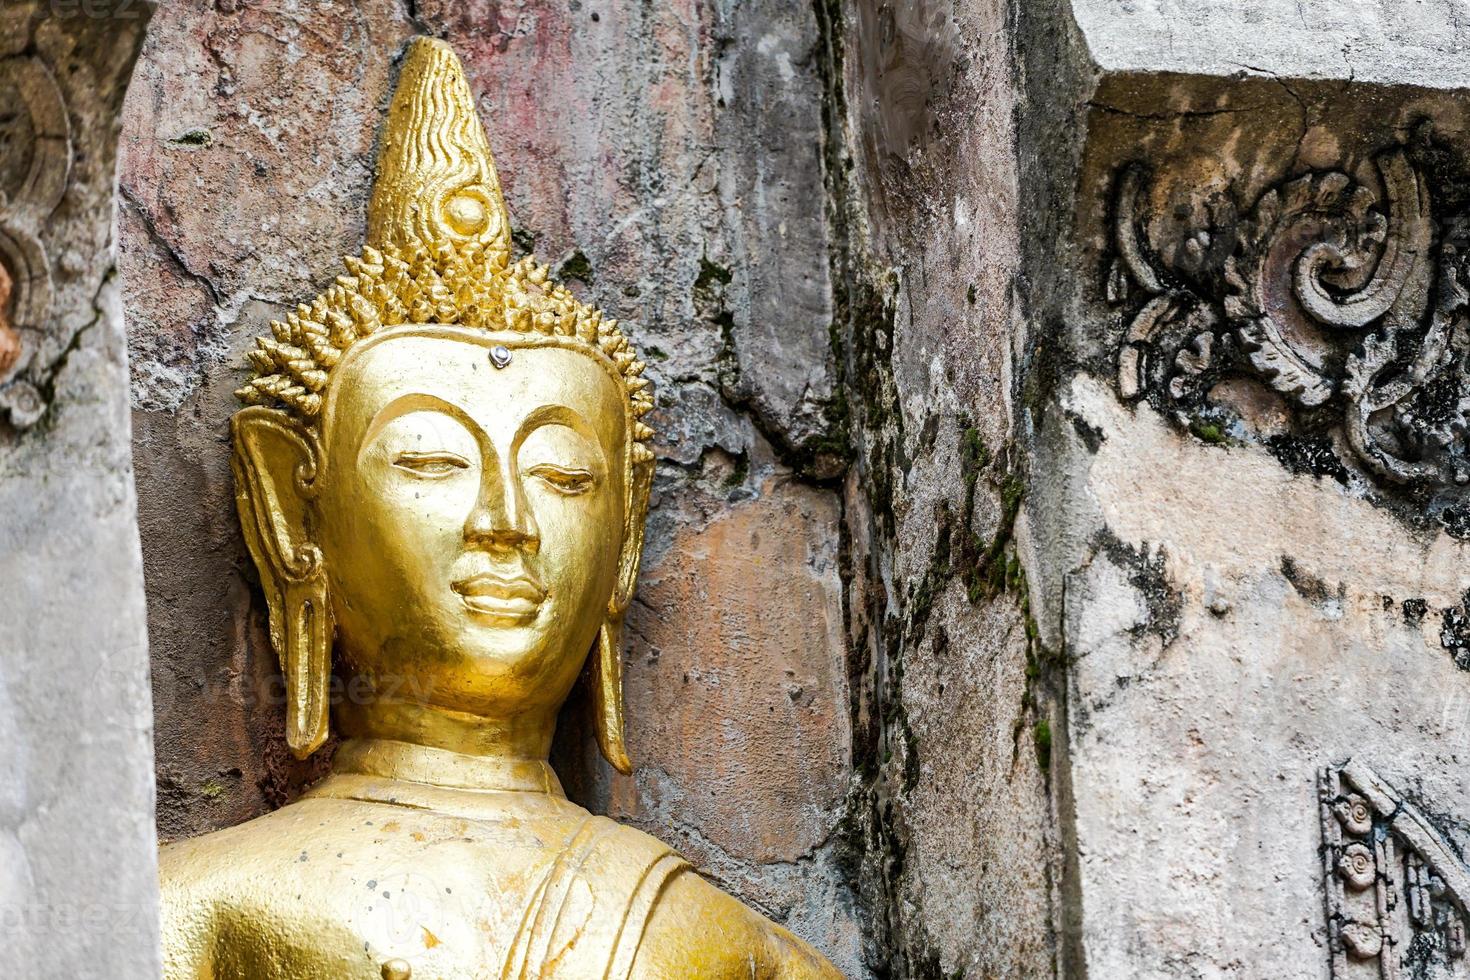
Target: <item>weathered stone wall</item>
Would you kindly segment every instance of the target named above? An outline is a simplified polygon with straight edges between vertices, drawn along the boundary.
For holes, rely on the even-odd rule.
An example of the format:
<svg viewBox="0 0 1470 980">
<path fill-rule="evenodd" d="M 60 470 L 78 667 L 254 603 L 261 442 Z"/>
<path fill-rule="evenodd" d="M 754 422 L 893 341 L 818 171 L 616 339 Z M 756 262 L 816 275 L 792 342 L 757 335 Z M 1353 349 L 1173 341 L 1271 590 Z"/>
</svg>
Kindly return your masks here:
<svg viewBox="0 0 1470 980">
<path fill-rule="evenodd" d="M 143 594 L 129 447 L 123 327 L 115 259 L 113 181 L 119 115 L 148 12 L 140 3 L 91 4 L 87 15 L 52 4 L 19 2 L 0 7 L 0 947 L 12 969 L 38 976 L 152 978 L 158 972 L 151 732 Z"/>
<path fill-rule="evenodd" d="M 1266 4 L 1114 5 L 1076 3 L 1078 33 L 1053 35 L 1049 52 L 1075 66 L 1061 81 L 1034 79 L 1028 95 L 1051 119 L 1071 118 L 1070 147 L 1034 140 L 1039 166 L 1072 177 L 1038 189 L 1038 206 L 1067 220 L 1046 246 L 1054 277 L 1031 297 L 1032 392 L 1021 408 L 1036 438 L 1021 534 L 1042 643 L 1065 682 L 1055 743 L 1058 808 L 1069 861 L 1061 884 L 1064 976 L 1464 976 L 1454 937 L 1469 785 L 1463 776 L 1466 550 L 1459 465 L 1464 359 L 1461 244 L 1465 195 L 1464 95 L 1410 85 L 1460 86 L 1463 66 L 1447 61 L 1456 34 L 1398 27 L 1393 4 L 1309 3 L 1290 9 Z M 1348 783 L 1321 806 L 1318 776 L 1351 760 L 1376 772 L 1387 788 L 1357 824 Z M 1412 884 L 1419 865 L 1452 884 L 1435 900 Z M 1414 843 L 1402 832 L 1407 813 L 1431 831 Z M 1429 3 L 1414 14 L 1431 22 L 1449 9 Z M 1371 287 L 1382 307 L 1352 299 Z M 1361 869 L 1348 845 L 1362 833 Z M 1380 972 L 1379 946 L 1398 972 Z"/>
<path fill-rule="evenodd" d="M 413 3 L 217 2 L 160 11 L 127 112 L 122 194 L 137 460 L 158 719 L 159 831 L 170 838 L 240 821 L 286 799 L 320 769 L 287 761 L 261 607 L 233 517 L 225 435 L 240 352 L 273 314 L 318 290 L 359 242 L 375 140 L 401 42 L 422 30 L 448 38 L 464 56 L 505 180 L 519 243 L 554 261 L 576 290 L 633 324 L 658 386 L 658 474 L 641 590 L 628 627 L 627 678 L 635 777 L 614 777 L 594 756 L 574 700 L 555 754 L 573 796 L 671 841 L 722 884 L 810 938 L 854 977 L 1359 977 L 1379 969 L 1375 941 L 1412 977 L 1456 977 L 1470 883 L 1464 754 L 1470 464 L 1462 418 L 1470 402 L 1470 194 L 1460 19 L 1453 4 L 937 0 Z"/>
<path fill-rule="evenodd" d="M 1013 422 L 1025 309 L 1017 120 L 1021 95 L 1012 6 L 1001 2 L 927 2 L 830 4 L 846 38 L 833 109 L 843 114 L 849 143 L 836 149 L 834 198 L 848 210 L 844 366 L 858 456 L 847 488 L 853 559 L 853 656 L 862 780 L 857 789 L 868 848 L 861 878 L 886 968 L 899 977 L 1037 977 L 1054 973 L 1052 885 L 1061 870 L 1047 777 L 1051 768 L 1049 696 L 1013 535 L 1028 476 L 1026 443 Z"/>
<path fill-rule="evenodd" d="M 850 4 L 829 12 L 847 39 L 829 101 L 845 114 L 846 138 L 828 171 L 846 250 L 838 284 L 842 375 L 857 452 L 848 495 L 858 819 L 870 847 L 859 877 L 886 966 L 900 975 L 1279 976 L 1464 975 L 1465 783 L 1461 776 L 1467 639 L 1465 450 L 1467 153 L 1457 17 L 1448 4 L 1394 4 Z"/>
<path fill-rule="evenodd" d="M 852 877 L 844 872 L 851 738 L 844 631 L 843 430 L 834 392 L 832 238 L 825 211 L 822 40 L 812 8 L 787 2 L 614 4 L 591 0 L 452 3 L 194 2 L 158 11 L 127 107 L 122 156 L 122 278 L 127 295 L 140 513 L 147 578 L 156 706 L 160 834 L 175 838 L 238 822 L 281 803 L 321 769 L 290 762 L 280 735 L 279 687 L 260 600 L 234 518 L 226 432 L 243 351 L 268 320 L 320 290 L 360 246 L 377 132 L 403 41 L 421 31 L 447 38 L 463 57 L 498 159 L 518 243 L 555 263 L 572 288 L 630 324 L 657 386 L 658 470 L 639 597 L 629 618 L 626 675 L 633 778 L 611 775 L 578 727 L 578 703 L 569 706 L 556 762 L 577 799 L 670 841 L 722 885 L 813 941 L 853 977 L 866 973 Z"/>
</svg>

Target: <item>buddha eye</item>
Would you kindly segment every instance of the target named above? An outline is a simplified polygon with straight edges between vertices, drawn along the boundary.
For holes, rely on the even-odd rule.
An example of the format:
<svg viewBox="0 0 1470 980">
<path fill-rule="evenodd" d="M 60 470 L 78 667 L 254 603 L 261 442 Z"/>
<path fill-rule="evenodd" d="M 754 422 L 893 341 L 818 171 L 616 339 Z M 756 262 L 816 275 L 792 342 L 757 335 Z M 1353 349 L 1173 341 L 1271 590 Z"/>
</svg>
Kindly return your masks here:
<svg viewBox="0 0 1470 980">
<path fill-rule="evenodd" d="M 542 481 L 558 492 L 570 496 L 584 493 L 591 489 L 595 483 L 595 478 L 592 473 L 585 470 L 565 468 L 550 464 L 542 464 L 534 467 L 529 471 L 532 476 Z"/>
<path fill-rule="evenodd" d="M 445 452 L 402 452 L 392 461 L 394 465 L 417 476 L 429 478 L 442 478 L 469 467 L 469 462 L 456 454 Z"/>
</svg>

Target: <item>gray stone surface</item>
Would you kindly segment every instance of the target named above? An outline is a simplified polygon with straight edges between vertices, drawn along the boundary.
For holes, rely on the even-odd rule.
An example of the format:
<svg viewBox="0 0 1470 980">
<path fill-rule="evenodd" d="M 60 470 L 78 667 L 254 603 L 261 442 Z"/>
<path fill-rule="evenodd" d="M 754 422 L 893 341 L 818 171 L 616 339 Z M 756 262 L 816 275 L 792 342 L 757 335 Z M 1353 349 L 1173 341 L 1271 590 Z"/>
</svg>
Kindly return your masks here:
<svg viewBox="0 0 1470 980">
<path fill-rule="evenodd" d="M 1372 83 L 1414 85 L 1438 89 L 1464 88 L 1470 80 L 1465 54 L 1470 47 L 1470 16 L 1457 0 L 1180 0 L 1073 0 L 1071 8 L 1093 62 L 1105 74 L 1174 72 L 1225 77 L 1239 73 L 1318 79 L 1352 79 Z"/>
<path fill-rule="evenodd" d="M 1384 511 L 1344 493 L 1334 481 L 1291 475 L 1263 451 L 1221 450 L 1180 435 L 1148 410 L 1130 412 L 1104 386 L 1078 378 L 1063 404 L 1107 437 L 1078 478 L 1098 508 L 1089 515 L 1095 543 L 1067 575 L 1062 643 L 1069 654 L 1067 738 L 1079 863 L 1081 947 L 1090 975 L 1170 977 L 1238 972 L 1296 978 L 1324 977 L 1327 960 L 1315 771 L 1350 758 L 1363 759 L 1438 817 L 1441 829 L 1462 849 L 1470 839 L 1463 819 L 1470 793 L 1464 767 L 1470 687 L 1439 636 L 1442 610 L 1460 606 L 1470 548 L 1445 536 L 1417 538 Z M 1171 478 L 1162 482 L 1137 466 L 1145 459 L 1169 460 Z M 1417 623 L 1404 615 L 1403 599 L 1422 599 L 1432 612 Z"/>
<path fill-rule="evenodd" d="M 143 595 L 129 440 L 122 315 L 115 267 L 113 188 L 117 122 L 147 10 L 94 7 L 99 17 L 57 17 L 46 3 L 7 4 L 0 36 L 0 98 L 6 109 L 7 138 L 0 145 L 0 250 L 6 275 L 23 286 L 0 310 L 0 326 L 20 347 L 0 377 L 0 397 L 9 416 L 0 421 L 0 945 L 13 969 L 37 976 L 150 978 L 158 973 L 151 727 Z"/>
<path fill-rule="evenodd" d="M 1016 126 L 1020 95 L 1014 73 L 1010 11 L 1004 3 L 850 4 L 845 11 L 842 110 L 849 144 L 835 148 L 836 193 L 847 217 L 844 365 L 857 457 L 847 490 L 853 546 L 852 659 L 858 678 L 856 724 L 867 767 L 858 786 L 867 843 L 862 879 L 883 956 L 898 977 L 1036 977 L 1053 973 L 1052 883 L 1061 872 L 1050 797 L 1047 713 L 1026 612 L 1026 579 L 1015 560 L 1012 532 L 1026 473 L 1024 443 L 1014 424 L 1016 334 L 1026 311 L 1018 292 L 1024 232 Z"/>
<path fill-rule="evenodd" d="M 1040 637 L 1056 680 L 1053 790 L 1064 848 L 1058 947 L 1063 975 L 1164 978 L 1214 976 L 1328 977 L 1334 941 L 1326 918 L 1318 771 L 1351 758 L 1369 765 L 1426 812 L 1440 833 L 1463 848 L 1470 787 L 1463 775 L 1465 676 L 1458 623 L 1470 558 L 1455 516 L 1464 492 L 1437 475 L 1404 485 L 1382 477 L 1345 432 L 1353 395 L 1346 374 L 1393 325 L 1327 328 L 1304 313 L 1294 269 L 1305 248 L 1333 237 L 1338 203 L 1312 198 L 1327 172 L 1339 172 L 1389 216 L 1380 155 L 1400 149 L 1424 177 L 1437 251 L 1463 208 L 1463 93 L 1421 90 L 1461 85 L 1453 31 L 1425 33 L 1439 6 L 1302 4 L 1289 25 L 1290 6 L 1076 4 L 1078 22 L 1098 65 L 1089 64 L 1072 33 L 1056 30 L 1032 62 L 1072 64 L 1071 83 L 1034 82 L 1028 92 L 1039 113 L 1068 134 L 1070 146 L 1037 133 L 1021 147 L 1051 179 L 1034 182 L 1034 208 L 1065 218 L 1042 242 L 1053 272 L 1030 293 L 1027 391 L 1019 408 L 1031 439 L 1030 481 L 1017 532 Z M 1258 300 L 1285 332 L 1282 348 L 1321 358 L 1324 401 L 1310 406 L 1260 348 L 1239 299 Z M 1466 967 L 1399 919 L 1401 976 L 1462 977 Z M 1142 263 L 1162 277 L 1151 287 L 1127 272 L 1119 228 L 1135 229 Z M 1408 301 L 1402 351 L 1411 352 L 1425 328 Z M 1409 418 L 1375 416 L 1377 437 L 1397 440 Z M 1378 976 L 1378 962 L 1346 960 L 1334 977 Z M 1152 329 L 1139 314 L 1162 295 L 1173 309 Z M 1141 182 L 1131 208 L 1120 192 L 1131 171 Z M 1264 72 L 1288 78 L 1238 77 L 1237 58 Z M 1430 460 L 1431 449 L 1395 442 L 1396 452 Z M 1300 224 L 1272 222 L 1299 207 L 1312 216 Z M 1373 44 L 1351 45 L 1358 31 L 1385 33 Z M 1392 25 L 1411 12 L 1426 19 L 1400 31 Z M 1365 273 L 1378 262 L 1379 246 L 1369 243 Z M 1364 284 L 1338 279 L 1335 296 Z"/>
</svg>

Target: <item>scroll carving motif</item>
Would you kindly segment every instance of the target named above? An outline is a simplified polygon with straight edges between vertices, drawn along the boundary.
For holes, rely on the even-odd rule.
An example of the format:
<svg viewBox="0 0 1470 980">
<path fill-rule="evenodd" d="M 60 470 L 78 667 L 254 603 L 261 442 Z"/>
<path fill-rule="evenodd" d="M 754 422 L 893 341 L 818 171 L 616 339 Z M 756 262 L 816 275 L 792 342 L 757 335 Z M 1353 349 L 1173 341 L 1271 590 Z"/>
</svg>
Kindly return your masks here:
<svg viewBox="0 0 1470 980">
<path fill-rule="evenodd" d="M 0 176 L 0 409 L 17 429 L 32 426 L 44 412 L 45 404 L 33 380 L 27 377 L 36 343 L 46 324 L 52 293 L 51 264 L 39 236 L 40 229 L 59 204 L 67 187 L 71 154 L 68 116 L 62 95 L 48 68 L 36 57 L 24 56 L 0 59 L 0 108 L 14 112 L 7 124 L 6 170 Z"/>
<path fill-rule="evenodd" d="M 1470 899 L 1470 872 L 1451 845 L 1419 810 L 1364 764 L 1352 760 L 1341 767 L 1324 769 L 1318 778 L 1322 836 L 1322 865 L 1332 980 L 1374 976 L 1389 980 L 1410 976 L 1460 975 L 1466 966 L 1467 903 Z"/>
<path fill-rule="evenodd" d="M 1182 241 L 1156 249 L 1143 232 L 1148 216 L 1140 212 L 1151 176 L 1143 165 L 1127 166 L 1117 179 L 1107 300 L 1123 312 L 1125 327 L 1116 360 L 1117 388 L 1123 400 L 1146 400 L 1185 425 L 1213 412 L 1212 388 L 1226 379 L 1244 376 L 1275 390 L 1298 426 L 1330 433 L 1341 460 L 1382 485 L 1434 489 L 1470 485 L 1470 447 L 1465 424 L 1470 405 L 1470 319 L 1467 315 L 1470 248 L 1470 214 L 1436 213 L 1428 181 L 1406 146 L 1384 151 L 1375 161 L 1381 190 L 1369 187 L 1340 172 L 1311 172 L 1269 189 L 1240 214 L 1234 202 L 1214 202 L 1207 226 L 1188 229 Z"/>
</svg>

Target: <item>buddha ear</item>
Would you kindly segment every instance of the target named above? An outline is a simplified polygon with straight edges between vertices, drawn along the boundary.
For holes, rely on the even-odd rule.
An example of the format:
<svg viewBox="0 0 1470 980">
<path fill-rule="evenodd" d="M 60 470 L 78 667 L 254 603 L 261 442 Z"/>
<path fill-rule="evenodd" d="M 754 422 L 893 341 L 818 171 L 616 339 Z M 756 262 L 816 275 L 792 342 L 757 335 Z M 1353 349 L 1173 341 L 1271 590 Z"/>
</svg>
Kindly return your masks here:
<svg viewBox="0 0 1470 980">
<path fill-rule="evenodd" d="M 296 757 L 304 759 L 324 743 L 328 733 L 328 696 L 332 626 L 322 555 L 308 534 L 308 513 L 321 454 L 315 435 L 283 412 L 254 406 L 237 413 L 231 423 L 234 446 L 232 465 L 236 487 L 236 500 L 244 537 L 262 583 L 268 605 L 271 640 L 285 676 L 287 699 L 287 743 Z"/>
<path fill-rule="evenodd" d="M 620 613 L 625 612 L 633 597 L 640 565 L 646 519 L 654 467 L 652 459 L 632 466 L 618 579 L 610 605 Z"/>
<path fill-rule="evenodd" d="M 624 733 L 624 705 L 622 680 L 621 635 L 623 620 L 634 593 L 640 563 L 648 501 L 654 467 L 650 459 L 632 465 L 617 583 L 608 604 L 608 615 L 599 631 L 596 653 L 590 666 L 597 737 L 602 754 L 609 764 L 625 775 L 632 773 L 632 763 L 627 754 Z"/>
</svg>

